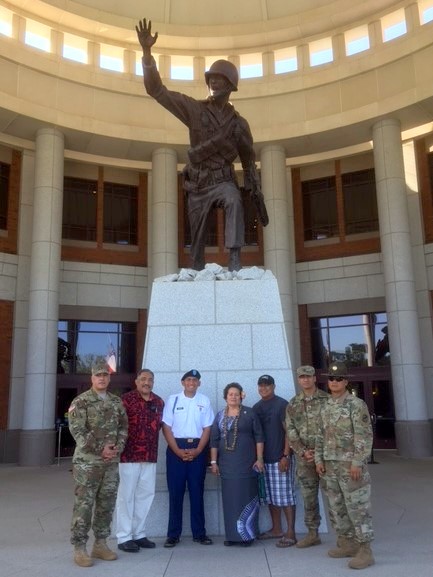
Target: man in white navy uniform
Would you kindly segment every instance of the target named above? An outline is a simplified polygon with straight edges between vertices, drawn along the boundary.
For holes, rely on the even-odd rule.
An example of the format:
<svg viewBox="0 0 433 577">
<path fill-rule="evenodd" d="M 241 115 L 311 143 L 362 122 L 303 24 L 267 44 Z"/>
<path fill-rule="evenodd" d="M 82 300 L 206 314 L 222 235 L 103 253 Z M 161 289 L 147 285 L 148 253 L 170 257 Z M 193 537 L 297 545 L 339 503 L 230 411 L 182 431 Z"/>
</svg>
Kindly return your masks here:
<svg viewBox="0 0 433 577">
<path fill-rule="evenodd" d="M 169 496 L 169 518 L 167 536 L 164 547 L 172 548 L 179 542 L 182 530 L 183 502 L 185 491 L 187 484 L 190 501 L 190 516 L 191 528 L 194 541 L 204 545 L 210 545 L 213 541 L 206 535 L 204 508 L 204 486 L 208 456 L 209 431 L 215 417 L 208 397 L 198 392 L 201 376 L 198 370 L 193 369 L 184 374 L 181 380 L 183 388 L 182 392 L 170 396 L 165 405 L 163 415 L 163 433 L 168 445 L 166 456 L 166 471 Z"/>
</svg>

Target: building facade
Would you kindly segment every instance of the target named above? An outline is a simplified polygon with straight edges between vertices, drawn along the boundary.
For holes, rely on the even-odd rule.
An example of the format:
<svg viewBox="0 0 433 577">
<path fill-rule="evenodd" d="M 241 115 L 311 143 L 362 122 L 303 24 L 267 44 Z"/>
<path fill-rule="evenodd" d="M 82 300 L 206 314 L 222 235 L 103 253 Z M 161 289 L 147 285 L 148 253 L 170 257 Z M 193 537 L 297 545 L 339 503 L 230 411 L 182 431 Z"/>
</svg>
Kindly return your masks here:
<svg viewBox="0 0 433 577">
<path fill-rule="evenodd" d="M 242 265 L 266 267 L 277 276 L 293 364 L 312 363 L 317 367 L 320 381 L 330 360 L 344 360 L 351 367 L 353 392 L 366 399 L 376 428 L 376 447 L 397 449 L 403 456 L 420 457 L 433 455 L 433 342 L 432 319 L 433 269 L 433 45 L 429 2 L 310 2 L 292 10 L 284 0 L 258 3 L 268 11 L 257 16 L 255 4 L 248 2 L 248 23 L 233 8 L 207 16 L 194 0 L 186 0 L 194 16 L 187 26 L 178 0 L 170 0 L 171 11 L 160 14 L 157 1 L 148 3 L 155 29 L 160 31 L 158 67 L 166 85 L 200 99 L 206 96 L 203 74 L 211 58 L 227 57 L 241 69 L 240 91 L 233 95 L 234 105 L 251 124 L 270 224 L 262 230 L 253 212 L 247 209 L 247 244 L 242 253 Z M 134 25 L 142 15 L 134 13 L 133 3 L 124 2 L 120 28 L 117 15 L 89 1 L 62 11 L 54 2 L 38 2 L 33 14 L 18 1 L 0 2 L 0 315 L 2 330 L 0 353 L 0 461 L 32 465 L 49 463 L 57 453 L 60 435 L 64 453 L 69 449 L 65 416 L 70 400 L 89 385 L 89 367 L 96 358 L 111 357 L 117 364 L 111 387 L 119 393 L 131 386 L 136 369 L 141 366 L 152 280 L 188 266 L 189 234 L 181 182 L 188 144 L 187 129 L 144 93 Z M 206 261 L 227 264 L 223 241 L 224 215 L 218 211 L 210 224 Z M 175 79 L 178 59 L 191 62 L 191 79 Z M 260 72 L 248 78 L 249 62 Z M 230 19 L 230 37 L 224 33 Z"/>
</svg>

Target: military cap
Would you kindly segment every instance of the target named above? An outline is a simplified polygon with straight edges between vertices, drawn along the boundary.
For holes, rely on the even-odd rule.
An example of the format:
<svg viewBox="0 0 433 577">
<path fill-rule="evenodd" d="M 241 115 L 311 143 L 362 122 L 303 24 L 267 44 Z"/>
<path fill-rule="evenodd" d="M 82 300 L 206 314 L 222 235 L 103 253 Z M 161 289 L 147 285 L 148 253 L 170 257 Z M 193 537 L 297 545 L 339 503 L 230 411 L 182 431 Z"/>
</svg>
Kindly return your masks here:
<svg viewBox="0 0 433 577">
<path fill-rule="evenodd" d="M 314 376 L 315 374 L 315 370 L 313 366 L 308 365 L 304 365 L 299 367 L 298 367 L 296 372 L 298 377 L 303 376 L 301 375 Z"/>
<path fill-rule="evenodd" d="M 95 364 L 92 366 L 92 375 L 96 375 L 102 373 L 109 374 L 109 370 L 108 365 L 104 362 L 100 362 Z"/>
<path fill-rule="evenodd" d="M 328 368 L 328 372 L 323 374 L 325 376 L 331 377 L 329 376 L 331 376 L 347 378 L 353 375 L 348 374 L 348 372 L 345 363 L 338 361 L 334 361 L 336 362 L 331 363 Z"/>
<path fill-rule="evenodd" d="M 198 378 L 196 379 L 200 380 L 201 376 L 198 370 L 192 369 L 191 369 L 183 375 L 181 379 L 182 381 L 188 378 L 189 377 Z"/>
<path fill-rule="evenodd" d="M 270 375 L 266 374 L 261 376 L 260 376 L 257 383 L 258 385 L 261 384 L 274 385 L 275 383 L 274 378 Z"/>
</svg>

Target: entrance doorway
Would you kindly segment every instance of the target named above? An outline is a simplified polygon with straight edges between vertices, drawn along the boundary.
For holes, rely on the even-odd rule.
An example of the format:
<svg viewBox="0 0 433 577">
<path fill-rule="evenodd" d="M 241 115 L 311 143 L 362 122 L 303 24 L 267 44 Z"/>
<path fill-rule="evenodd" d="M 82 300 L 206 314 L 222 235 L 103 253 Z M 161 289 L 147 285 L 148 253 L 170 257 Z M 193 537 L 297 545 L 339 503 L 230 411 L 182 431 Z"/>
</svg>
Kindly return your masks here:
<svg viewBox="0 0 433 577">
<path fill-rule="evenodd" d="M 374 449 L 396 449 L 394 426 L 395 420 L 394 404 L 391 377 L 391 372 L 389 367 L 377 367 L 373 368 L 349 367 L 349 371 L 351 375 L 348 388 L 355 395 L 365 401 L 369 410 L 372 422 L 374 434 Z M 320 377 L 319 382 L 321 388 L 327 390 L 327 384 L 326 377 Z"/>
</svg>

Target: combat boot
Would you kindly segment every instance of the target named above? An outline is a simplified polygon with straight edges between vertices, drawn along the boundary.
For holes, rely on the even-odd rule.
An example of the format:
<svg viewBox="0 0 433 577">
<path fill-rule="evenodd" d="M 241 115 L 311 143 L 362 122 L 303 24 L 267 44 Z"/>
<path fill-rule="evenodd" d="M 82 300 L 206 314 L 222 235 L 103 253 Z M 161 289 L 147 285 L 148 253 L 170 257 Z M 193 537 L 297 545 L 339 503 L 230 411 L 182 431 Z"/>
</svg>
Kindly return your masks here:
<svg viewBox="0 0 433 577">
<path fill-rule="evenodd" d="M 360 543 L 358 551 L 354 558 L 350 560 L 348 564 L 349 568 L 356 569 L 363 569 L 374 564 L 375 562 L 370 546 L 370 543 Z"/>
<path fill-rule="evenodd" d="M 353 557 L 357 554 L 359 547 L 359 543 L 355 539 L 342 536 L 339 536 L 337 540 L 337 548 L 328 551 L 328 556 L 335 558 Z"/>
<path fill-rule="evenodd" d="M 90 556 L 88 555 L 85 544 L 80 545 L 76 545 L 74 549 L 74 561 L 78 566 L 83 567 L 89 567 L 93 565 L 93 562 Z"/>
<path fill-rule="evenodd" d="M 312 546 L 321 544 L 321 540 L 318 534 L 317 530 L 311 529 L 310 529 L 305 537 L 297 542 L 296 547 L 299 548 L 307 548 Z"/>
<path fill-rule="evenodd" d="M 107 545 L 105 539 L 96 539 L 92 550 L 91 557 L 109 561 L 117 560 L 117 554 L 112 551 Z"/>
</svg>

